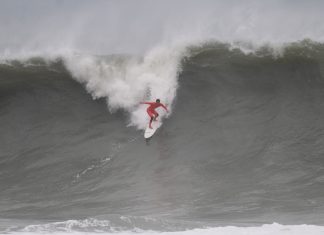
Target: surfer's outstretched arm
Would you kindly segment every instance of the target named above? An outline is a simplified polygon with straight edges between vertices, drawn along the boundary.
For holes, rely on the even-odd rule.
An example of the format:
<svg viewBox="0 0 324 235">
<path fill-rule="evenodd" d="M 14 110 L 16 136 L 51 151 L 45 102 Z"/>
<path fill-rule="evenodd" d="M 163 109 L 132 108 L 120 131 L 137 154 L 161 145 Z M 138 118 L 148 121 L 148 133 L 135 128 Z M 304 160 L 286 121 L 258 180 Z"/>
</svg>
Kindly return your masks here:
<svg viewBox="0 0 324 235">
<path fill-rule="evenodd" d="M 154 103 L 155 102 L 140 102 L 140 104 L 146 104 L 150 105 Z"/>
<path fill-rule="evenodd" d="M 168 112 L 169 112 L 166 106 L 162 104 L 161 103 L 161 107 L 163 107 L 167 113 Z"/>
</svg>

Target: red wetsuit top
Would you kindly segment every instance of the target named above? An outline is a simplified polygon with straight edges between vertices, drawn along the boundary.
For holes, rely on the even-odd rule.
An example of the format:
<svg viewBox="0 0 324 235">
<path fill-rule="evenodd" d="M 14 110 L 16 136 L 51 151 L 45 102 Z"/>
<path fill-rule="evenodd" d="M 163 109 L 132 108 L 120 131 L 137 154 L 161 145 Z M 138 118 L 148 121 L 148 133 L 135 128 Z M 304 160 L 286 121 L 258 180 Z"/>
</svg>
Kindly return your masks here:
<svg viewBox="0 0 324 235">
<path fill-rule="evenodd" d="M 159 114 L 154 110 L 159 107 L 163 107 L 167 112 L 168 110 L 165 105 L 161 104 L 163 103 L 151 102 L 142 102 L 142 104 L 146 104 L 150 105 L 147 109 L 147 113 L 148 113 L 150 117 L 155 117 L 157 115 Z"/>
</svg>

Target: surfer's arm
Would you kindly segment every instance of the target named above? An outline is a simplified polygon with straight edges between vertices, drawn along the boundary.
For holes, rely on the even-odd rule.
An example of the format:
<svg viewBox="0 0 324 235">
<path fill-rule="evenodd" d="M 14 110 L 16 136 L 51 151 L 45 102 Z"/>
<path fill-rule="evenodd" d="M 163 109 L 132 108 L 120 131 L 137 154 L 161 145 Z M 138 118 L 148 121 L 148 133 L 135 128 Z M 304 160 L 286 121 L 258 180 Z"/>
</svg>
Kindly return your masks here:
<svg viewBox="0 0 324 235">
<path fill-rule="evenodd" d="M 140 104 L 146 104 L 150 105 L 154 103 L 152 102 L 140 102 Z"/>
<path fill-rule="evenodd" d="M 167 113 L 168 112 L 169 112 L 166 106 L 162 104 L 161 103 L 161 107 L 163 107 Z"/>
</svg>

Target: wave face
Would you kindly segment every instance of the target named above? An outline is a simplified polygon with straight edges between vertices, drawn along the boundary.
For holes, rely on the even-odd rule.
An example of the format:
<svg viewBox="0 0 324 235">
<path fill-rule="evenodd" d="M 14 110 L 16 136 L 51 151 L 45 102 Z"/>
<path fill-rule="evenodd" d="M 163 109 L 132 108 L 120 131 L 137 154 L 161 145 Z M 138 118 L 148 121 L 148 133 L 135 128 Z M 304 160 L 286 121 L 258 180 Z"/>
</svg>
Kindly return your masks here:
<svg viewBox="0 0 324 235">
<path fill-rule="evenodd" d="M 279 53 L 270 46 L 264 46 L 249 54 L 230 44 L 215 42 L 190 46 L 176 53 L 176 63 L 151 58 L 167 58 L 158 53 L 151 57 L 111 56 L 106 57 L 68 56 L 52 60 L 37 58 L 22 61 L 10 60 L 0 65 L 0 95 L 1 148 L 0 175 L 1 199 L 0 203 L 1 227 L 9 233 L 71 231 L 94 231 L 103 230 L 107 232 L 141 230 L 171 231 L 227 225 L 259 225 L 276 222 L 294 224 L 304 223 L 323 224 L 324 212 L 323 208 L 324 138 L 324 82 L 323 78 L 324 44 L 305 40 L 285 45 Z M 144 142 L 142 131 L 124 125 L 128 121 L 132 124 L 134 112 L 145 117 L 145 109 L 137 108 L 136 101 L 151 95 L 144 92 L 144 96 L 138 95 L 148 87 L 143 86 L 136 87 L 136 82 L 147 82 L 146 78 L 133 81 L 129 71 L 145 76 L 145 72 L 158 75 L 162 71 L 171 71 L 171 80 L 162 81 L 156 76 L 156 91 L 163 91 L 173 101 L 173 112 L 150 142 Z M 124 74 L 124 80 L 118 82 L 116 74 Z M 215 230 L 203 230 L 207 234 L 217 234 Z M 179 92 L 175 98 L 176 86 Z M 107 111 L 107 103 L 112 112 Z"/>
</svg>

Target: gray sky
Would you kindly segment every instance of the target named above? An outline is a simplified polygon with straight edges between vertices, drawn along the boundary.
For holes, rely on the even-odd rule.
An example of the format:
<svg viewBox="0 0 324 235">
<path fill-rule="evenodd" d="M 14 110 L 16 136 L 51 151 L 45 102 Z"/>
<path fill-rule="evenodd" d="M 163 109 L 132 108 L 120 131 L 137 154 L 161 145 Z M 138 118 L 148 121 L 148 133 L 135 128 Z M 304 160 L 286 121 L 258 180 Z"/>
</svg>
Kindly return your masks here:
<svg viewBox="0 0 324 235">
<path fill-rule="evenodd" d="M 51 0 L 1 0 L 0 5 L 0 53 L 23 50 L 54 50 L 64 48 L 89 53 L 105 54 L 114 53 L 140 53 L 160 43 L 182 39 L 211 39 L 224 41 L 241 40 L 278 42 L 298 40 L 307 37 L 316 40 L 324 41 L 324 26 L 322 19 L 322 15 L 324 11 L 324 1 L 298 1 L 294 0 L 250 1 L 229 1 L 201 0 L 197 1 L 183 0 L 165 0 L 161 1 L 145 0 Z"/>
</svg>

